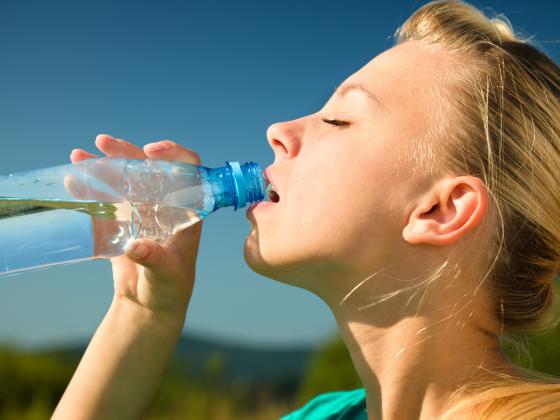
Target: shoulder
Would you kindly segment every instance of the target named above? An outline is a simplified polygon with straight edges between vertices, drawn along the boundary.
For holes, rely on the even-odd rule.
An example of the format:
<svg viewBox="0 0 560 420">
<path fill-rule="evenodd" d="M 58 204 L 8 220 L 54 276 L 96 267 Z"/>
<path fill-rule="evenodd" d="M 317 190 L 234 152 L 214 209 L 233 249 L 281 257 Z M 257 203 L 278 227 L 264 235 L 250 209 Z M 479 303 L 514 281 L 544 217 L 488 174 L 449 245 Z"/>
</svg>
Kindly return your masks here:
<svg viewBox="0 0 560 420">
<path fill-rule="evenodd" d="M 339 391 L 320 394 L 311 400 L 302 407 L 295 411 L 281 418 L 281 420 L 328 420 L 332 419 L 345 420 L 367 420 L 366 401 L 366 395 L 364 387 L 355 390 L 345 391 Z"/>
</svg>

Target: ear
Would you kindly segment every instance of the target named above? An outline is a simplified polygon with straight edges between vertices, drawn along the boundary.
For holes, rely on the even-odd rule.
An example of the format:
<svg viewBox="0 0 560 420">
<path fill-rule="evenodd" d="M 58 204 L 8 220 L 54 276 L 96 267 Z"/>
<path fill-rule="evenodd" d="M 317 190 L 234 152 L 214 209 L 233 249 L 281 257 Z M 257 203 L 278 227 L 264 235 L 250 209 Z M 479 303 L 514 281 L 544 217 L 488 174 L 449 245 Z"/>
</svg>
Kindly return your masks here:
<svg viewBox="0 0 560 420">
<path fill-rule="evenodd" d="M 487 203 L 487 193 L 486 188 L 481 179 L 470 176 L 462 176 L 453 178 L 448 178 L 438 181 L 428 193 L 420 198 L 418 203 L 412 211 L 403 230 L 403 238 L 411 244 L 420 243 L 439 245 L 446 245 L 454 242 L 481 223 L 486 211 Z"/>
</svg>

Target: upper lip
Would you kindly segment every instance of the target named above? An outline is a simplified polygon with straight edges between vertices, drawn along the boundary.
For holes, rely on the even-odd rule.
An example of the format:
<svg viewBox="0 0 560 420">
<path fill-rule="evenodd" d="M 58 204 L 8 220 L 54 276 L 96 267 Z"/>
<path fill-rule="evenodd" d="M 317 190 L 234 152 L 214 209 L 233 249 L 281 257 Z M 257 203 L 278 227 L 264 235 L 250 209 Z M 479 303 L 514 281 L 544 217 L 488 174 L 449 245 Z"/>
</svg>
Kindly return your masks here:
<svg viewBox="0 0 560 420">
<path fill-rule="evenodd" d="M 271 182 L 270 181 L 270 177 L 269 170 L 270 172 L 270 167 L 267 167 L 263 172 L 264 184 L 265 190 Z"/>
<path fill-rule="evenodd" d="M 272 185 L 272 189 L 275 191 L 280 195 L 276 187 L 276 185 L 271 174 L 271 166 L 269 166 L 263 171 L 264 175 L 265 185 L 265 189 L 267 188 L 270 183 Z"/>
</svg>

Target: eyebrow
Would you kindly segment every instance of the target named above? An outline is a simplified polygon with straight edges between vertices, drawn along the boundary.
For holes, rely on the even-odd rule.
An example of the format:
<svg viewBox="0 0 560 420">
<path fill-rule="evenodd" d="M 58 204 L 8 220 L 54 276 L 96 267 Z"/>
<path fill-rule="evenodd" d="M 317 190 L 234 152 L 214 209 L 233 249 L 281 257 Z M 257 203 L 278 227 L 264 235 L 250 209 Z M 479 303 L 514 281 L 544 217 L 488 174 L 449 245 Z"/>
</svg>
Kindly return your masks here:
<svg viewBox="0 0 560 420">
<path fill-rule="evenodd" d="M 380 105 L 381 103 L 376 95 L 374 94 L 361 84 L 357 83 L 349 83 L 345 84 L 335 87 L 335 95 L 342 97 L 352 90 L 358 90 L 366 94 L 369 99 L 376 103 Z"/>
</svg>

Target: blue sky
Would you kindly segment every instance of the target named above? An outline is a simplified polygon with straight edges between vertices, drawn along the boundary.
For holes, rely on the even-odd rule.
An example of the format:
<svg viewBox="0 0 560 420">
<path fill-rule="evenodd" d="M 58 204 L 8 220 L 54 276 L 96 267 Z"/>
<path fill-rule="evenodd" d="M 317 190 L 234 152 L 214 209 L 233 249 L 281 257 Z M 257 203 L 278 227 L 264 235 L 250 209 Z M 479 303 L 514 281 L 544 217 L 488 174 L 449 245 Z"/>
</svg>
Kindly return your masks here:
<svg viewBox="0 0 560 420">
<path fill-rule="evenodd" d="M 172 139 L 200 152 L 204 166 L 221 166 L 226 160 L 257 161 L 264 167 L 272 163 L 274 157 L 266 141 L 266 129 L 271 123 L 295 118 L 319 110 L 336 85 L 392 44 L 392 33 L 423 2 L 408 0 L 381 2 L 360 0 L 206 1 L 52 1 L 0 0 L 0 174 L 66 163 L 72 147 L 92 149 L 95 135 L 104 132 L 142 144 L 161 139 Z M 255 345 L 314 344 L 336 331 L 335 321 L 324 304 L 313 295 L 252 273 L 243 260 L 242 245 L 250 227 L 243 212 L 224 208 L 206 220 L 200 249 L 197 281 L 186 322 L 186 329 L 213 337 Z M 112 299 L 112 281 L 109 261 L 94 261 L 0 278 L 0 341 L 36 345 L 90 339 Z M 559 8 L 551 1 L 492 1 L 472 3 L 507 15 L 517 29 L 535 37 L 557 62 L 560 56 Z"/>
</svg>

